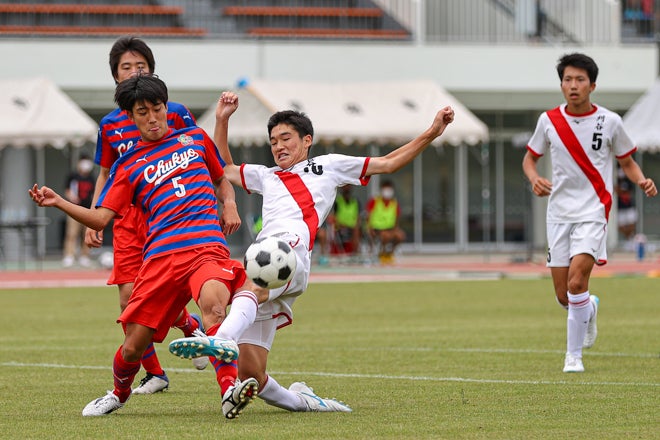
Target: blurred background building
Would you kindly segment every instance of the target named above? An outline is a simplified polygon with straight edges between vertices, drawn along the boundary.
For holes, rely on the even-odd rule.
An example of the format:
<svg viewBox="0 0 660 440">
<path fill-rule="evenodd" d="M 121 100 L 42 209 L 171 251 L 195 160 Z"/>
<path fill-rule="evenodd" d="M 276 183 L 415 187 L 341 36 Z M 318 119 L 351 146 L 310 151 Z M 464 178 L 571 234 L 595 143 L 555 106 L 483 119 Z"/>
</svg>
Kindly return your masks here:
<svg viewBox="0 0 660 440">
<path fill-rule="evenodd" d="M 399 97 L 400 105 L 416 111 L 436 87 L 452 95 L 466 116 L 480 122 L 485 130 L 430 147 L 413 163 L 393 176 L 402 210 L 401 226 L 408 232 L 404 252 L 512 252 L 527 255 L 545 247 L 545 201 L 532 196 L 521 169 L 523 150 L 540 113 L 563 102 L 555 66 L 560 55 L 577 51 L 588 53 L 599 64 L 600 73 L 592 100 L 624 116 L 658 77 L 658 44 L 660 1 L 632 0 L 126 0 L 17 0 L 0 2 L 0 72 L 2 112 L 6 133 L 0 132 L 0 262 L 31 255 L 60 254 L 64 220 L 60 211 L 33 208 L 26 190 L 36 180 L 62 191 L 64 177 L 82 151 L 93 155 L 95 138 L 86 121 L 63 118 L 63 107 L 50 108 L 43 100 L 45 92 L 27 90 L 18 80 L 40 78 L 49 82 L 94 123 L 113 108 L 114 85 L 108 67 L 108 52 L 115 39 L 128 33 L 143 37 L 156 56 L 156 73 L 168 84 L 171 99 L 186 104 L 201 122 L 223 89 L 244 91 L 238 113 L 255 132 L 248 137 L 229 132 L 235 161 L 271 162 L 266 129 L 267 114 L 286 106 L 305 110 L 317 125 L 335 121 L 335 135 L 317 139 L 313 154 L 332 151 L 356 155 L 382 154 L 406 141 L 393 135 L 363 137 L 355 133 L 381 129 L 385 133 L 397 120 L 397 104 L 382 99 L 403 82 L 428 82 L 429 90 L 407 92 L 409 99 Z M 334 94 L 344 100 L 334 114 L 314 110 L 323 97 L 274 101 L 263 98 L 284 82 L 293 89 L 363 84 L 386 87 L 377 93 Z M 636 193 L 639 216 L 637 230 L 645 233 L 651 242 L 660 238 L 659 204 Z M 650 177 L 660 180 L 660 162 L 654 146 L 646 146 L 635 156 Z M 254 218 L 259 211 L 259 201 L 236 190 L 243 219 Z M 46 122 L 37 122 L 37 116 L 69 128 L 69 134 L 54 133 L 29 137 Z M 241 251 L 251 242 L 250 229 L 230 237 L 230 244 Z M 363 206 L 379 185 L 375 183 L 354 192 Z M 367 109 L 380 105 L 386 115 L 367 122 Z M 8 129 L 18 127 L 11 118 L 26 113 L 21 136 Z M 422 126 L 430 124 L 434 111 L 419 115 Z M 616 225 L 611 225 L 611 244 L 620 245 Z M 249 99 L 256 100 L 262 107 L 248 106 Z"/>
</svg>

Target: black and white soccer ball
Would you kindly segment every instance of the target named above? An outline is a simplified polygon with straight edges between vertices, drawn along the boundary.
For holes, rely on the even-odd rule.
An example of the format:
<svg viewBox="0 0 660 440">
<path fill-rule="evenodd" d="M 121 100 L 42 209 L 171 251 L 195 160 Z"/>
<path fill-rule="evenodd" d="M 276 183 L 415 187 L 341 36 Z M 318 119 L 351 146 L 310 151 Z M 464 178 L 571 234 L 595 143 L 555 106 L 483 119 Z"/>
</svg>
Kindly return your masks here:
<svg viewBox="0 0 660 440">
<path fill-rule="evenodd" d="M 275 237 L 267 237 L 250 245 L 245 253 L 244 263 L 247 275 L 251 279 L 259 286 L 270 289 L 281 287 L 291 280 L 295 271 L 297 263 L 296 256 L 291 247 L 288 243 Z"/>
</svg>

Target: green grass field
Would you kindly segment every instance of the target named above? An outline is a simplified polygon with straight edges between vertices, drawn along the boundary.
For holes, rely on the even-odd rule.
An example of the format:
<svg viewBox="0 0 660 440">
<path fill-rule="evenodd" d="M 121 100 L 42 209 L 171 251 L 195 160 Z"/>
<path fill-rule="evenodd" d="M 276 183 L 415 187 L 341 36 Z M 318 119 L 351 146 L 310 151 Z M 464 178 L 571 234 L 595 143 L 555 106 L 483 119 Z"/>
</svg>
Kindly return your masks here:
<svg viewBox="0 0 660 440">
<path fill-rule="evenodd" d="M 111 360 L 123 337 L 115 320 L 118 308 L 117 292 L 114 287 L 65 289 L 0 290 L 2 317 L 0 337 L 0 437 L 4 439 L 215 439 L 541 439 L 580 438 L 585 439 L 660 438 L 660 296 L 658 279 L 634 278 L 592 279 L 592 292 L 601 295 L 598 342 L 584 355 L 585 374 L 562 374 L 566 313 L 555 303 L 550 280 L 518 280 L 313 285 L 295 304 L 295 324 L 278 332 L 268 370 L 283 386 L 303 379 L 323 397 L 336 397 L 352 406 L 354 413 L 288 413 L 257 400 L 236 420 L 225 420 L 221 413 L 219 390 L 211 370 L 195 371 L 190 363 L 170 355 L 164 342 L 156 348 L 170 379 L 170 391 L 152 396 L 134 396 L 123 409 L 106 417 L 82 418 L 82 407 L 112 387 Z M 181 335 L 174 329 L 165 343 Z"/>
</svg>

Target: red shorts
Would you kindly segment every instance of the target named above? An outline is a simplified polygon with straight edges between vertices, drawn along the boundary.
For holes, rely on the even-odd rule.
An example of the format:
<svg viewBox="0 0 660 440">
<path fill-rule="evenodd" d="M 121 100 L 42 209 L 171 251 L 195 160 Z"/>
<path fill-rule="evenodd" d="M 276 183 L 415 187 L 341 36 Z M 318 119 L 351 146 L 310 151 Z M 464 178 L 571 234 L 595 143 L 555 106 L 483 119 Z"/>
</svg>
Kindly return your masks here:
<svg viewBox="0 0 660 440">
<path fill-rule="evenodd" d="M 135 281 L 143 261 L 143 250 L 146 239 L 147 226 L 145 216 L 136 206 L 131 206 L 122 218 L 115 218 L 113 226 L 113 239 L 114 265 L 110 277 L 106 283 L 110 285 L 116 284 L 117 285 L 136 282 Z"/>
<path fill-rule="evenodd" d="M 198 301 L 201 288 L 206 281 L 213 279 L 223 282 L 230 292 L 230 303 L 234 293 L 246 283 L 247 278 L 242 263 L 229 259 L 228 250 L 220 246 L 213 246 L 188 250 L 150 259 L 146 261 L 140 270 L 127 306 L 118 319 L 122 324 L 135 323 L 154 329 L 156 332 L 153 338 L 154 342 L 162 342 L 178 316 L 191 299 Z"/>
</svg>

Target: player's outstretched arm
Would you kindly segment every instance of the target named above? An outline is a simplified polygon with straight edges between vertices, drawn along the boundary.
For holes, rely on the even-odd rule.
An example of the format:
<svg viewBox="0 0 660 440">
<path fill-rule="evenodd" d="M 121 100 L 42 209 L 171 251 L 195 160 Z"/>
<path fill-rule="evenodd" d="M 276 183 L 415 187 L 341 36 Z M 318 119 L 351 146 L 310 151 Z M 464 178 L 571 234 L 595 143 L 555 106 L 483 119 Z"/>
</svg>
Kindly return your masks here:
<svg viewBox="0 0 660 440">
<path fill-rule="evenodd" d="M 218 100 L 215 113 L 216 121 L 213 138 L 221 157 L 226 164 L 224 168 L 225 177 L 234 185 L 241 186 L 240 173 L 239 167 L 234 164 L 228 145 L 228 129 L 229 119 L 234 112 L 238 109 L 238 96 L 232 92 L 223 92 Z"/>
<path fill-rule="evenodd" d="M 75 220 L 95 230 L 102 230 L 110 221 L 115 215 L 114 211 L 102 207 L 94 210 L 83 207 L 66 200 L 50 188 L 45 186 L 40 187 L 35 183 L 32 188 L 28 190 L 30 196 L 35 203 L 42 207 L 56 207 L 64 212 Z"/>
<path fill-rule="evenodd" d="M 409 163 L 427 147 L 434 140 L 442 134 L 447 126 L 454 120 L 454 111 L 449 105 L 438 111 L 431 126 L 416 138 L 386 155 L 378 157 L 372 157 L 369 162 L 366 172 L 366 176 L 377 174 L 394 173 Z"/>
</svg>

